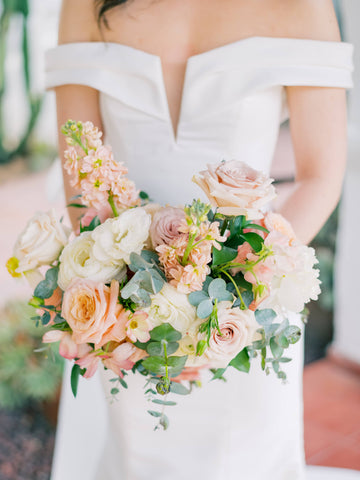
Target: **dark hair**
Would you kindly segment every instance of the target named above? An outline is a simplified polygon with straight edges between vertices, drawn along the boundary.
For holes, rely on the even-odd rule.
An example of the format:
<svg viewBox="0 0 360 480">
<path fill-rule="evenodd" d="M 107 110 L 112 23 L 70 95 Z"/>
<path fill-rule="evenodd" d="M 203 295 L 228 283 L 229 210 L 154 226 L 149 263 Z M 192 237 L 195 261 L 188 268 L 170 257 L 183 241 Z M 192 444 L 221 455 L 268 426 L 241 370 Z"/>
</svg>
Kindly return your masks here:
<svg viewBox="0 0 360 480">
<path fill-rule="evenodd" d="M 100 26 L 102 22 L 107 26 L 108 26 L 106 18 L 106 13 L 111 9 L 126 3 L 128 1 L 126 0 L 95 0 L 95 4 L 97 11 L 97 17 L 98 23 Z"/>
</svg>

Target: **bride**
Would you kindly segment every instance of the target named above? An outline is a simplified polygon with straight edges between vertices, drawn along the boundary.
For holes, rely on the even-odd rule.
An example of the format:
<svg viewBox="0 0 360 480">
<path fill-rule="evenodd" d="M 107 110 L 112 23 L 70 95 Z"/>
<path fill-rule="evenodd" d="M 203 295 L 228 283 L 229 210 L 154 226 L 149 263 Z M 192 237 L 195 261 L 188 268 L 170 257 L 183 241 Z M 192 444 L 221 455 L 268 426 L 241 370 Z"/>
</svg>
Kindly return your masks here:
<svg viewBox="0 0 360 480">
<path fill-rule="evenodd" d="M 345 89 L 351 87 L 352 45 L 341 43 L 332 0 L 78 0 L 63 0 L 58 46 L 47 53 L 47 86 L 56 90 L 59 129 L 67 119 L 90 120 L 105 132 L 105 141 L 112 145 L 117 159 L 128 166 L 130 177 L 158 203 L 179 204 L 199 195 L 199 190 L 190 181 L 193 173 L 224 158 L 236 158 L 264 171 L 269 171 L 281 122 L 289 115 L 296 160 L 296 179 L 291 193 L 282 204 L 280 212 L 291 222 L 300 240 L 307 244 L 318 232 L 339 199 L 346 158 L 346 112 Z M 87 429 L 76 419 L 67 438 L 58 436 L 57 456 L 61 450 L 61 443 L 72 442 L 76 447 L 63 455 L 62 462 L 70 465 L 74 476 L 57 473 L 57 479 L 136 480 L 163 479 L 184 480 L 190 477 L 202 480 L 300 480 L 305 478 L 302 417 L 302 344 L 293 345 L 291 355 L 294 359 L 287 369 L 288 384 L 284 386 L 273 376 L 265 377 L 256 364 L 249 375 L 229 374 L 227 383 L 203 381 L 203 388 L 182 399 L 172 412 L 172 425 L 167 432 L 153 432 L 152 420 L 143 405 L 142 380 L 133 375 L 128 389 L 120 392 L 118 401 L 108 405 L 109 426 L 105 436 L 106 442 L 96 471 L 86 473 L 86 464 L 76 466 L 76 459 L 91 449 L 98 436 L 96 420 L 100 408 L 90 395 L 80 401 L 88 415 L 82 419 Z M 75 194 L 65 178 L 65 190 L 68 198 Z M 75 228 L 78 211 L 70 213 Z M 67 417 L 63 406 L 60 425 Z M 60 153 L 66 147 L 60 137 Z"/>
</svg>

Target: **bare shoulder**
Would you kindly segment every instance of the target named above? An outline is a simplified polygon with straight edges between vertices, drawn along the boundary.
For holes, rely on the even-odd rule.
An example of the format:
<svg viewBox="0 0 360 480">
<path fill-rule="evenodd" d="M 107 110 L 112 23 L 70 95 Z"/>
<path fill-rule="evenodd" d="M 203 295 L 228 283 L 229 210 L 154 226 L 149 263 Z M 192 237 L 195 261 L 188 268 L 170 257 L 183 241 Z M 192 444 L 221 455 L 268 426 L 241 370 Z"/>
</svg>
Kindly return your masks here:
<svg viewBox="0 0 360 480">
<path fill-rule="evenodd" d="M 97 25 L 95 4 L 94 0 L 62 0 L 59 27 L 58 44 L 92 41 L 96 39 L 98 29 Z"/>
<path fill-rule="evenodd" d="M 339 28 L 332 0 L 275 0 L 277 14 L 279 21 L 278 26 L 281 36 L 293 38 L 300 38 L 327 41 L 340 41 L 340 35 Z"/>
</svg>

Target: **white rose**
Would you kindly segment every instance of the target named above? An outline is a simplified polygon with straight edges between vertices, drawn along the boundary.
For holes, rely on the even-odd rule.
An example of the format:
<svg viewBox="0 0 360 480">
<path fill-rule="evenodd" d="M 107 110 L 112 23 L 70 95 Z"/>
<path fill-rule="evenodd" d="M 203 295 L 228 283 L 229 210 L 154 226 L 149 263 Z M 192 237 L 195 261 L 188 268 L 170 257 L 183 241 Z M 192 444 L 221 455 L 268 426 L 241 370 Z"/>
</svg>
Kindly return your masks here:
<svg viewBox="0 0 360 480">
<path fill-rule="evenodd" d="M 46 213 L 44 212 L 37 213 L 27 224 L 25 228 L 18 238 L 14 248 L 14 255 L 19 261 L 19 265 L 16 270 L 17 273 L 22 273 L 26 271 L 37 269 L 40 265 L 49 265 L 57 259 L 62 249 L 67 243 L 71 230 L 63 225 L 56 217 L 55 210 L 53 209 Z"/>
<path fill-rule="evenodd" d="M 101 225 L 96 228 L 92 233 L 92 237 L 94 241 L 93 253 L 95 258 L 101 262 L 119 264 L 119 261 L 125 261 L 128 265 L 130 262 L 130 254 L 133 252 L 140 254 L 149 235 L 149 231 L 151 220 L 151 216 L 141 207 L 137 207 L 125 211 L 115 218 L 108 219 Z"/>
<path fill-rule="evenodd" d="M 84 232 L 77 237 L 64 248 L 60 257 L 60 264 L 58 280 L 58 284 L 62 290 L 65 290 L 71 282 L 73 278 L 84 278 L 105 283 L 107 283 L 116 278 L 120 280 L 125 271 L 125 265 L 123 261 L 118 261 L 117 264 L 107 264 L 98 260 L 93 254 L 94 240 L 92 239 L 91 232 Z"/>
<path fill-rule="evenodd" d="M 151 301 L 151 306 L 144 309 L 148 314 L 152 327 L 155 327 L 164 323 L 169 323 L 171 326 L 184 335 L 191 327 L 196 318 L 196 309 L 189 303 L 187 295 L 177 291 L 177 289 L 168 284 L 164 284 L 164 285 L 160 292 L 152 296 Z"/>
<path fill-rule="evenodd" d="M 209 365 L 209 359 L 204 355 L 198 356 L 196 355 L 197 345 L 200 340 L 204 340 L 206 337 L 205 333 L 200 333 L 199 330 L 200 325 L 206 320 L 197 318 L 190 327 L 185 333 L 182 338 L 179 342 L 179 347 L 174 355 L 179 356 L 188 356 L 186 363 L 186 367 L 200 367 L 205 365 Z"/>
</svg>

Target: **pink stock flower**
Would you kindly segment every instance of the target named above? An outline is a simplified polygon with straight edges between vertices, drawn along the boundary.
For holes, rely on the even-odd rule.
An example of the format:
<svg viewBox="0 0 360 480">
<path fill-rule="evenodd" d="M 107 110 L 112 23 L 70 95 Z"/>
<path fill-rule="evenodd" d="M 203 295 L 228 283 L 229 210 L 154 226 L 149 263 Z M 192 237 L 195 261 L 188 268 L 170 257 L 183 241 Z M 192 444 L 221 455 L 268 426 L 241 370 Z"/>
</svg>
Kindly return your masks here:
<svg viewBox="0 0 360 480">
<path fill-rule="evenodd" d="M 78 148 L 80 147 L 71 146 L 70 145 L 66 151 L 65 149 L 64 156 L 65 161 L 64 166 L 65 171 L 69 174 L 70 178 L 70 185 L 76 188 L 80 188 L 80 178 L 81 162 L 82 158 L 80 154 L 84 152 Z"/>
<path fill-rule="evenodd" d="M 201 290 L 206 277 L 210 273 L 210 269 L 207 265 L 203 265 L 193 266 L 188 264 L 184 267 L 180 266 L 175 269 L 171 269 L 169 273 L 173 279 L 169 283 L 177 288 L 179 292 L 187 294 L 193 291 Z"/>
<path fill-rule="evenodd" d="M 111 192 L 113 196 L 114 202 L 118 210 L 131 207 L 136 206 L 140 204 L 139 197 L 139 193 L 136 189 L 134 182 L 124 177 L 112 180 L 111 185 Z"/>
<path fill-rule="evenodd" d="M 103 336 L 117 323 L 117 318 L 123 307 L 118 303 L 119 285 L 117 281 L 113 280 L 110 288 L 99 282 L 83 279 L 74 279 L 64 293 L 62 308 L 62 316 L 68 323 L 73 332 L 73 339 L 77 344 L 86 343 L 92 343 L 97 344 L 101 343 Z"/>
<path fill-rule="evenodd" d="M 94 126 L 92 122 L 88 121 L 82 124 L 83 128 L 82 135 L 83 133 L 83 141 L 86 146 L 91 149 L 95 149 L 99 148 L 102 144 L 101 137 L 102 137 L 102 133 L 98 128 Z"/>
<path fill-rule="evenodd" d="M 148 319 L 148 314 L 142 311 L 138 311 L 133 314 L 129 313 L 128 318 L 129 318 L 126 324 L 126 332 L 129 339 L 133 342 L 140 341 L 142 344 L 150 340 L 150 333 L 151 325 Z"/>
<path fill-rule="evenodd" d="M 296 241 L 296 236 L 292 228 L 290 223 L 280 214 L 272 212 L 267 212 L 264 218 L 264 226 L 271 232 L 276 231 L 288 238 L 290 244 Z"/>
</svg>

